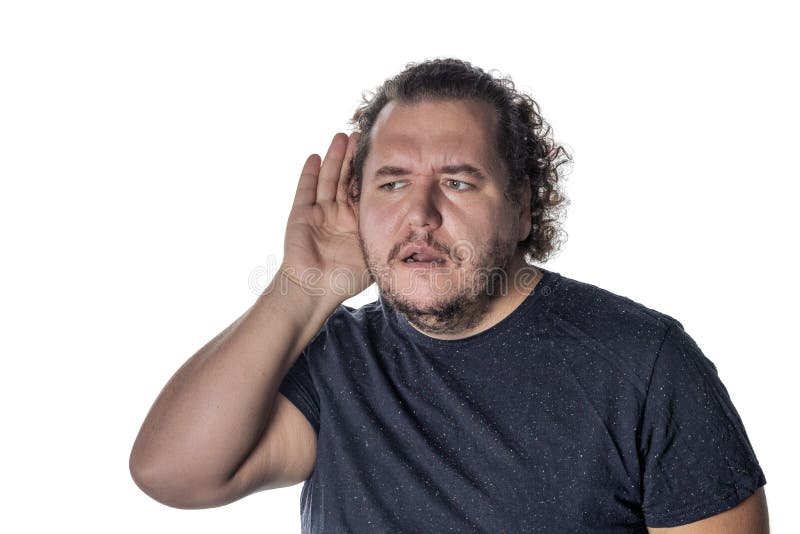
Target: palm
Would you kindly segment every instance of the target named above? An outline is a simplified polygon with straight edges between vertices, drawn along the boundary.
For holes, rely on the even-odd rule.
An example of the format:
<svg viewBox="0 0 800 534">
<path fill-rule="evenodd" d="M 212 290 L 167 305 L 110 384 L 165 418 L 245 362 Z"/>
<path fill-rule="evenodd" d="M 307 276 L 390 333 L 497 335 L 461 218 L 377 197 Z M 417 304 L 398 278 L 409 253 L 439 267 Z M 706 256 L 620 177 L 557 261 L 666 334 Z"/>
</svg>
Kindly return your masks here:
<svg viewBox="0 0 800 534">
<path fill-rule="evenodd" d="M 297 269 L 320 269 L 324 271 L 340 268 L 360 268 L 363 264 L 357 238 L 355 217 L 351 211 L 343 209 L 334 203 L 326 202 L 322 204 L 297 207 L 291 212 L 287 226 L 285 240 L 285 257 L 291 259 L 290 263 Z"/>
<path fill-rule="evenodd" d="M 358 241 L 356 219 L 352 209 L 347 202 L 346 187 L 346 178 L 349 171 L 348 164 L 358 136 L 354 133 L 348 144 L 343 134 L 337 134 L 334 138 L 324 161 L 319 166 L 316 155 L 309 157 L 301 174 L 293 207 L 287 223 L 284 248 L 284 266 L 291 267 L 298 279 L 315 272 L 319 281 L 313 285 L 330 284 L 332 276 L 339 289 L 347 285 L 347 297 L 364 289 L 369 283 L 366 267 Z"/>
</svg>

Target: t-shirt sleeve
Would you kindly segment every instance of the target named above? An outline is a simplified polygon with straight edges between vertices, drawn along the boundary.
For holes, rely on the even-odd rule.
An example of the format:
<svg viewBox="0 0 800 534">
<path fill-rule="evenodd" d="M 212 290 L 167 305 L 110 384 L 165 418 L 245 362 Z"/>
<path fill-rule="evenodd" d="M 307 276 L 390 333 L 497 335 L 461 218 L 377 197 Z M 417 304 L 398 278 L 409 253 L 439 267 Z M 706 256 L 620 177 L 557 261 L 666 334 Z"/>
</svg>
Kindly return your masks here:
<svg viewBox="0 0 800 534">
<path fill-rule="evenodd" d="M 290 368 L 279 387 L 279 392 L 289 399 L 308 419 L 318 436 L 320 427 L 320 414 L 319 397 L 311 373 L 309 363 L 309 344 L 302 352 Z"/>
<path fill-rule="evenodd" d="M 735 506 L 753 493 L 766 482 L 740 418 L 713 364 L 701 351 L 679 322 L 675 321 L 668 329 L 652 370 L 645 401 L 640 438 L 643 474 L 643 511 L 646 524 L 651 527 L 670 527 L 690 523 L 722 512 Z"/>
</svg>

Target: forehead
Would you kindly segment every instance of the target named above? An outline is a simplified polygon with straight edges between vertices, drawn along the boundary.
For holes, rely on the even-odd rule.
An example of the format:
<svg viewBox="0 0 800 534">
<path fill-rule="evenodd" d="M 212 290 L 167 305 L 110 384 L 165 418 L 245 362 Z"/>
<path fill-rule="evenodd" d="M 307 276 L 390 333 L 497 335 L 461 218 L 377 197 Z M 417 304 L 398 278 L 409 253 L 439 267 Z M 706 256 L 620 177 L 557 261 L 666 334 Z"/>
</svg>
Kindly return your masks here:
<svg viewBox="0 0 800 534">
<path fill-rule="evenodd" d="M 442 165 L 456 163 L 473 163 L 488 169 L 494 160 L 496 119 L 493 107 L 487 102 L 476 100 L 438 100 L 412 103 L 389 102 L 380 112 L 370 133 L 370 149 L 366 164 L 367 168 L 390 159 L 395 163 L 410 166 Z"/>
</svg>

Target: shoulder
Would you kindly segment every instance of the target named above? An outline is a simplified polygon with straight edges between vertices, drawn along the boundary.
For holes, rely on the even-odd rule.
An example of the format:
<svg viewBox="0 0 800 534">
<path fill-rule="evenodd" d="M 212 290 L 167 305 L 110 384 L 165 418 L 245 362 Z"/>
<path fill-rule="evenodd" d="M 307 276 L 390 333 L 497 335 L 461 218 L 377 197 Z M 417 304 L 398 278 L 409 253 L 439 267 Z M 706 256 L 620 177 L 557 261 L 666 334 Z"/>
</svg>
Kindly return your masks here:
<svg viewBox="0 0 800 534">
<path fill-rule="evenodd" d="M 323 328 L 332 331 L 351 328 L 366 328 L 381 320 L 382 312 L 379 300 L 377 300 L 356 308 L 348 305 L 342 304 L 338 306 L 327 320 Z"/>
<path fill-rule="evenodd" d="M 357 308 L 344 304 L 340 304 L 327 319 L 312 342 L 316 345 L 323 344 L 330 340 L 350 340 L 367 336 L 372 336 L 375 331 L 380 328 L 383 315 L 380 302 L 376 300 Z"/>
<path fill-rule="evenodd" d="M 628 297 L 590 283 L 559 275 L 549 284 L 546 310 L 547 324 L 554 342 L 573 349 L 575 358 L 602 358 L 629 376 L 642 389 L 648 380 L 658 353 L 671 331 L 683 328 L 682 324 L 672 316 Z"/>
<path fill-rule="evenodd" d="M 590 283 L 559 275 L 551 282 L 548 292 L 559 296 L 549 308 L 550 313 L 559 316 L 566 321 L 577 326 L 581 325 L 602 323 L 621 324 L 646 324 L 671 325 L 679 322 L 674 318 L 663 312 L 650 307 L 631 298 L 611 291 Z"/>
</svg>

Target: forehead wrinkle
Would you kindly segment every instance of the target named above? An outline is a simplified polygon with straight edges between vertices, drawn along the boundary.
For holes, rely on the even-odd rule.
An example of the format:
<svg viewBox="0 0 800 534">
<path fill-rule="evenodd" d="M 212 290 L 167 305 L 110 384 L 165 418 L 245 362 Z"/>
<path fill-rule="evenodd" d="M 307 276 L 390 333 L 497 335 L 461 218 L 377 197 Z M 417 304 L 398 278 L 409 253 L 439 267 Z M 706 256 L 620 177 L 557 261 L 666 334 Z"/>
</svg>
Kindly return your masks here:
<svg viewBox="0 0 800 534">
<path fill-rule="evenodd" d="M 460 171 L 464 174 L 481 174 L 485 176 L 493 173 L 490 159 L 483 150 L 478 150 L 479 158 L 462 149 L 461 139 L 452 139 L 451 146 L 440 150 L 426 147 L 421 143 L 416 142 L 412 136 L 401 135 L 407 139 L 402 146 L 393 146 L 391 152 L 380 146 L 375 151 L 378 160 L 375 165 L 378 169 L 375 174 L 393 175 L 401 174 L 400 169 L 407 170 L 409 174 L 450 174 L 454 172 L 446 168 L 453 167 L 466 166 L 476 168 L 478 173 L 472 173 L 467 169 Z"/>
</svg>

